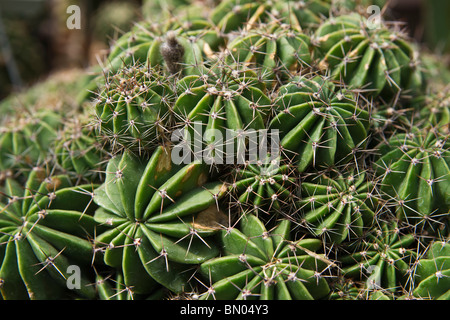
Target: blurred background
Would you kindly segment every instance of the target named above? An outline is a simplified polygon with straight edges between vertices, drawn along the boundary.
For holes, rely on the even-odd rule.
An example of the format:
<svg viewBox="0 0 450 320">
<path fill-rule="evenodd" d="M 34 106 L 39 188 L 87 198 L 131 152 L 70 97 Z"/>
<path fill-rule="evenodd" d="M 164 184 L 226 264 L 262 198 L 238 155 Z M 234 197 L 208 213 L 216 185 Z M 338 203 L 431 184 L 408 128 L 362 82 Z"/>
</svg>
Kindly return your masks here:
<svg viewBox="0 0 450 320">
<path fill-rule="evenodd" d="M 67 70 L 80 70 L 96 64 L 99 58 L 107 52 L 111 41 L 130 29 L 133 22 L 148 18 L 157 18 L 162 6 L 176 6 L 189 0 L 117 0 L 113 1 L 99 0 L 0 0 L 0 101 L 12 93 L 27 88 L 53 74 Z M 444 62 L 450 52 L 450 0 L 392 0 L 386 1 L 385 15 L 388 19 L 405 22 L 412 37 L 432 52 L 441 56 Z M 81 29 L 68 29 L 66 23 L 71 13 L 67 13 L 67 8 L 72 4 L 80 7 Z M 67 73 L 65 77 L 70 77 L 72 73 Z"/>
</svg>

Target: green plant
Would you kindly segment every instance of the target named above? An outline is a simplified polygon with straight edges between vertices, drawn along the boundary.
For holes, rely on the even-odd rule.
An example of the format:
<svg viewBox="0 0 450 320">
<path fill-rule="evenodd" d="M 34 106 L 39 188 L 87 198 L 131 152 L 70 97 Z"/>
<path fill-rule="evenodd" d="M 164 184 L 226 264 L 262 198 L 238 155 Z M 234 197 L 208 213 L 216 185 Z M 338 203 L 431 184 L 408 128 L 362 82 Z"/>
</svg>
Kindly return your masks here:
<svg viewBox="0 0 450 320">
<path fill-rule="evenodd" d="M 161 48 L 172 41 L 180 45 L 183 52 L 180 56 L 181 60 L 174 63 L 180 66 L 175 70 L 181 70 L 184 75 L 197 74 L 201 71 L 203 63 L 208 54 L 217 49 L 223 41 L 219 34 L 210 25 L 208 21 L 204 19 L 197 19 L 192 21 L 170 21 L 159 24 L 145 23 L 137 24 L 127 33 L 118 38 L 114 43 L 111 51 L 107 59 L 108 63 L 104 66 L 108 70 L 116 71 L 135 63 L 146 64 L 150 66 L 163 66 L 169 73 L 173 72 L 174 68 L 165 58 L 164 53 L 161 52 Z"/>
<path fill-rule="evenodd" d="M 215 151 L 218 147 L 225 149 L 226 144 L 236 145 L 233 152 L 237 153 L 244 145 L 239 146 L 239 134 L 243 134 L 249 130 L 262 130 L 266 128 L 265 124 L 270 113 L 272 101 L 267 95 L 266 83 L 260 81 L 253 71 L 243 71 L 239 69 L 224 65 L 219 62 L 213 69 L 200 76 L 194 75 L 184 77 L 177 81 L 176 86 L 177 98 L 173 105 L 173 116 L 176 128 L 182 129 L 180 139 L 197 158 L 200 153 L 208 152 L 208 156 L 223 159 L 225 155 Z M 227 156 L 232 157 L 233 153 Z"/>
<path fill-rule="evenodd" d="M 415 285 L 413 295 L 418 298 L 427 299 L 448 300 L 450 293 L 450 287 L 449 278 L 450 274 L 449 267 L 450 247 L 448 243 L 444 242 L 434 242 L 429 247 L 425 257 L 422 258 L 417 261 L 414 277 L 418 284 Z"/>
<path fill-rule="evenodd" d="M 11 116 L 0 129 L 1 134 L 0 139 L 0 147 L 1 151 L 0 158 L 0 171 L 12 170 L 13 175 L 29 172 L 34 166 L 42 165 L 48 162 L 51 157 L 48 147 L 56 138 L 58 129 L 61 129 L 63 117 L 55 111 L 45 109 L 36 111 L 30 110 L 23 113 Z"/>
<path fill-rule="evenodd" d="M 84 73 L 68 73 L 1 102 L 0 159 L 0 290 L 2 299 L 189 300 L 233 299 L 372 300 L 448 299 L 448 245 L 450 221 L 450 168 L 448 74 L 445 61 L 408 37 L 405 29 L 390 21 L 389 2 L 364 0 L 250 1 L 246 0 L 204 1 L 175 0 L 150 4 L 159 15 L 140 21 L 113 41 L 105 59 Z M 82 268 L 79 289 L 70 289 L 70 267 Z M 378 25 L 369 12 L 369 4 L 385 5 Z"/>
<path fill-rule="evenodd" d="M 224 252 L 224 256 L 201 263 L 201 272 L 206 281 L 210 281 L 210 285 L 202 283 L 208 289 L 201 295 L 201 299 L 278 299 L 282 300 L 291 299 L 320 299 L 329 294 L 329 287 L 326 280 L 327 269 L 334 264 L 323 255 L 315 253 L 321 246 L 320 240 L 304 238 L 295 240 L 290 240 L 290 221 L 285 219 L 275 228 L 268 233 L 262 221 L 250 213 L 241 219 L 239 229 L 231 228 L 221 231 L 221 241 Z"/>
<path fill-rule="evenodd" d="M 102 137 L 112 152 L 125 148 L 139 154 L 148 153 L 162 140 L 161 135 L 165 135 L 165 126 L 168 122 L 169 107 L 173 96 L 173 92 L 168 81 L 156 70 L 142 66 L 132 66 L 111 75 L 106 75 L 105 84 L 97 95 L 94 108 L 95 114 L 94 125 L 98 131 L 98 136 Z"/>
<path fill-rule="evenodd" d="M 207 238 L 217 232 L 224 220 L 221 212 L 216 203 L 225 190 L 221 182 L 212 182 L 205 184 L 208 180 L 206 168 L 202 163 L 196 162 L 183 166 L 177 166 L 171 163 L 171 149 L 167 147 L 159 147 L 147 163 L 127 152 L 110 160 L 106 169 L 106 178 L 104 183 L 95 190 L 94 202 L 99 206 L 93 218 L 100 224 L 108 226 L 108 230 L 96 237 L 95 242 L 105 248 L 104 260 L 107 265 L 123 269 L 125 286 L 133 286 L 134 293 L 143 294 L 154 288 L 155 283 L 159 283 L 173 291 L 179 293 L 185 288 L 189 275 L 187 269 L 217 255 L 218 250 L 215 244 Z"/>
<path fill-rule="evenodd" d="M 94 127 L 87 123 L 87 119 L 79 119 L 75 118 L 73 121 L 67 120 L 63 129 L 58 134 L 58 138 L 56 138 L 56 146 L 54 147 L 55 157 L 55 165 L 59 167 L 70 176 L 81 180 L 94 181 L 100 180 L 101 172 L 105 170 L 109 154 L 103 147 L 101 143 L 97 138 Z"/>
<path fill-rule="evenodd" d="M 369 113 L 361 104 L 356 95 L 337 85 L 325 77 L 317 76 L 310 78 L 304 77 L 294 77 L 285 85 L 280 88 L 275 102 L 276 116 L 270 121 L 269 128 L 280 130 L 280 144 L 283 149 L 285 156 L 296 159 L 298 170 L 302 172 L 311 167 L 316 168 L 325 168 L 329 166 L 344 164 L 350 159 L 356 159 L 366 147 Z"/>
<path fill-rule="evenodd" d="M 226 61 L 228 65 L 238 64 L 256 71 L 271 84 L 275 85 L 281 81 L 284 80 L 292 75 L 311 68 L 313 57 L 312 58 L 310 39 L 306 34 L 296 30 L 287 24 L 271 23 L 266 25 L 256 26 L 248 30 L 243 30 L 228 43 Z"/>
<path fill-rule="evenodd" d="M 365 281 L 365 287 L 369 290 L 378 290 L 383 289 L 394 292 L 406 287 L 412 272 L 409 266 L 416 260 L 417 254 L 413 246 L 415 240 L 413 234 L 409 233 L 403 234 L 403 232 L 394 221 L 388 221 L 370 230 L 362 242 L 357 242 L 346 249 L 354 252 L 342 256 L 338 259 L 343 264 L 342 274 L 348 277 L 353 277 Z"/>
<path fill-rule="evenodd" d="M 228 33 L 237 30 L 242 27 L 247 28 L 251 28 L 254 23 L 265 23 L 274 19 L 283 23 L 290 24 L 296 29 L 300 30 L 303 29 L 313 28 L 320 24 L 322 18 L 328 16 L 330 9 L 330 1 L 326 0 L 313 0 L 297 2 L 283 1 L 270 1 L 260 0 L 256 1 L 244 0 L 228 0 L 220 3 L 211 13 L 211 19 L 216 26 L 223 32 Z"/>
<path fill-rule="evenodd" d="M 252 213 L 258 216 L 264 221 L 267 216 L 271 218 L 276 215 L 288 209 L 296 197 L 295 193 L 297 186 L 297 181 L 295 169 L 290 163 L 282 162 L 281 157 L 271 158 L 269 154 L 265 159 L 258 159 L 255 164 L 249 162 L 237 166 L 225 179 L 229 185 L 229 199 L 230 206 L 242 214 Z"/>
<path fill-rule="evenodd" d="M 428 217 L 437 210 L 441 214 L 449 210 L 450 177 L 449 164 L 450 159 L 449 154 L 447 137 L 436 131 L 429 131 L 413 127 L 410 132 L 398 133 L 392 136 L 386 143 L 382 143 L 379 147 L 380 158 L 375 162 L 377 174 L 381 181 L 381 190 L 384 194 L 384 198 L 392 205 L 398 218 L 409 220 L 412 224 L 415 218 L 424 218 Z"/>
<path fill-rule="evenodd" d="M 367 18 L 354 13 L 331 18 L 319 26 L 314 35 L 317 45 L 323 56 L 321 63 L 325 71 L 330 73 L 331 77 L 336 80 L 343 80 L 351 88 L 356 88 L 370 95 L 380 95 L 385 98 L 397 94 L 406 94 L 412 90 L 421 90 L 423 83 L 423 75 L 420 69 L 420 63 L 417 52 L 400 30 L 393 29 L 380 22 L 380 26 L 371 27 L 367 26 Z"/>
<path fill-rule="evenodd" d="M 62 297 L 78 296 L 91 299 L 95 297 L 95 290 L 87 285 L 92 281 L 92 270 L 90 266 L 93 261 L 93 249 L 92 244 L 85 236 L 93 236 L 96 224 L 92 216 L 92 185 L 73 186 L 69 178 L 65 176 L 48 176 L 44 169 L 34 168 L 30 175 L 24 187 L 12 179 L 7 179 L 1 194 L 3 199 L 0 205 L 0 241 L 1 245 L 0 289 L 2 298 L 7 300 L 26 299 L 58 299 Z M 69 267 L 74 264 L 83 268 L 80 288 L 69 290 L 66 284 L 70 274 Z"/>
<path fill-rule="evenodd" d="M 95 287 L 98 292 L 98 298 L 101 300 L 115 301 L 130 300 L 140 300 L 144 299 L 151 300 L 159 300 L 167 296 L 167 290 L 163 287 L 157 288 L 156 287 L 154 291 L 147 295 L 140 295 L 135 293 L 133 287 L 127 286 L 124 282 L 124 278 L 123 274 L 119 271 L 114 272 L 110 270 L 109 273 L 104 276 L 100 274 L 96 275 Z"/>
<path fill-rule="evenodd" d="M 323 241 L 330 241 L 337 244 L 363 236 L 364 232 L 371 228 L 381 207 L 379 203 L 379 197 L 377 187 L 373 180 L 364 171 L 358 172 L 352 167 L 344 172 L 333 172 L 306 176 L 301 183 L 301 194 L 300 199 L 297 203 L 300 221 L 304 227 L 316 236 L 322 236 Z"/>
</svg>

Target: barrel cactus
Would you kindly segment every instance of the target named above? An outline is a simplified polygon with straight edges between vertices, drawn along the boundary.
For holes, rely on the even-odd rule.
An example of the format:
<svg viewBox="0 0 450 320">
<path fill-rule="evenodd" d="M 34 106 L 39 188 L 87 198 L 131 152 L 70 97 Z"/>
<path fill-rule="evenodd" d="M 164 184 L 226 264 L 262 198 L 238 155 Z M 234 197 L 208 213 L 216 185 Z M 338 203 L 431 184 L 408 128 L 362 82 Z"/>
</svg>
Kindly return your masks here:
<svg viewBox="0 0 450 320">
<path fill-rule="evenodd" d="M 280 88 L 279 93 L 275 102 L 276 116 L 270 121 L 269 128 L 280 130 L 280 144 L 287 157 L 296 159 L 299 171 L 302 172 L 311 167 L 319 169 L 335 165 L 345 164 L 348 159 L 353 160 L 360 156 L 366 146 L 369 113 L 359 101 L 357 96 L 324 77 L 316 76 L 311 79 L 307 77 L 296 77 L 287 84 Z"/>
<path fill-rule="evenodd" d="M 356 88 L 369 94 L 387 97 L 412 90 L 418 90 L 422 88 L 423 78 L 416 51 L 401 30 L 391 30 L 384 24 L 380 22 L 380 26 L 367 26 L 367 18 L 355 13 L 331 18 L 319 26 L 315 33 L 315 41 L 323 56 L 321 63 L 324 69 L 331 72 L 333 79 L 343 79 L 349 87 Z"/>
<path fill-rule="evenodd" d="M 331 241 L 338 243 L 361 237 L 365 231 L 371 228 L 380 209 L 376 184 L 373 179 L 367 176 L 365 172 L 358 172 L 354 169 L 348 169 L 347 172 L 333 172 L 321 174 L 317 176 L 306 178 L 301 183 L 301 199 L 297 203 L 299 214 L 299 219 L 306 229 L 317 236 L 322 236 L 324 241 Z"/>
<path fill-rule="evenodd" d="M 108 164 L 105 182 L 95 190 L 94 202 L 99 206 L 95 213 L 94 218 L 98 223 L 109 226 L 109 230 L 97 235 L 95 241 L 105 248 L 104 260 L 106 264 L 114 267 L 123 268 L 125 284 L 133 286 L 136 293 L 145 294 L 158 282 L 175 292 L 181 292 L 189 275 L 182 270 L 193 264 L 197 264 L 218 254 L 217 246 L 207 238 L 215 233 L 226 220 L 217 204 L 224 191 L 223 183 L 217 182 L 206 183 L 208 179 L 204 164 L 196 162 L 183 166 L 173 165 L 171 161 L 171 148 L 160 146 L 146 163 L 129 153 L 111 159 Z"/>
<path fill-rule="evenodd" d="M 381 157 L 375 163 L 377 167 L 377 173 L 381 181 L 381 190 L 386 198 L 395 209 L 398 219 L 410 219 L 424 218 L 437 210 L 441 213 L 448 212 L 449 208 L 450 181 L 448 141 L 446 136 L 436 132 L 423 130 L 413 127 L 410 132 L 396 134 L 379 147 Z"/>
<path fill-rule="evenodd" d="M 123 35 L 113 43 L 113 48 L 107 58 L 106 69 L 114 70 L 118 70 L 136 63 L 147 63 L 151 66 L 162 66 L 170 74 L 181 70 L 183 74 L 198 74 L 202 68 L 205 58 L 220 46 L 223 41 L 220 35 L 208 21 L 204 19 L 197 19 L 192 21 L 188 20 L 184 21 L 170 21 L 166 23 L 156 24 L 148 23 L 142 24 L 137 24 L 127 33 Z M 176 54 L 180 55 L 179 61 L 169 61 L 167 51 L 163 51 L 165 47 L 172 47 L 174 56 Z"/>
<path fill-rule="evenodd" d="M 139 154 L 148 153 L 164 138 L 160 137 L 165 134 L 164 125 L 168 123 L 168 116 L 170 102 L 173 98 L 173 92 L 167 80 L 163 78 L 158 70 L 139 65 L 124 69 L 110 75 L 106 75 L 106 82 L 95 99 L 95 117 L 92 124 L 98 129 L 98 136 L 103 137 L 111 152 L 115 152 L 119 149 L 125 148 Z"/>
<path fill-rule="evenodd" d="M 326 281 L 327 271 L 333 264 L 322 254 L 315 253 L 321 246 L 320 240 L 307 238 L 296 240 L 290 240 L 290 220 L 285 220 L 269 233 L 263 223 L 255 216 L 251 214 L 244 217 L 241 221 L 240 230 L 233 228 L 221 231 L 221 237 L 225 255 L 202 263 L 201 271 L 207 281 L 211 282 L 210 286 L 206 285 L 206 291 L 201 295 L 201 299 L 228 299 L 277 299 L 281 300 L 292 299 L 319 299 L 325 297 L 329 292 L 329 287 Z"/>
<path fill-rule="evenodd" d="M 269 81 L 272 86 L 294 74 L 308 70 L 311 68 L 313 57 L 312 58 L 310 38 L 306 34 L 296 30 L 289 25 L 268 24 L 243 31 L 231 39 L 226 48 L 228 54 L 227 61 L 230 65 L 234 64 L 239 64 L 257 71 L 263 77 Z"/>
<path fill-rule="evenodd" d="M 353 244 L 358 248 L 352 253 L 342 256 L 339 260 L 343 265 L 342 273 L 346 276 L 365 281 L 366 290 L 377 290 L 384 289 L 393 292 L 399 291 L 401 287 L 406 287 L 411 276 L 412 271 L 409 266 L 417 260 L 414 244 L 415 239 L 413 235 L 408 233 L 403 234 L 403 230 L 399 228 L 397 223 L 390 221 L 382 224 L 371 230 L 363 242 Z"/>
<path fill-rule="evenodd" d="M 119 271 L 104 275 L 100 274 L 96 274 L 95 285 L 96 289 L 98 292 L 98 298 L 101 300 L 113 301 L 132 300 L 140 300 L 144 299 L 151 300 L 158 300 L 164 298 L 167 294 L 167 290 L 163 287 L 156 287 L 154 291 L 147 295 L 140 295 L 134 292 L 134 288 L 131 286 L 127 286 L 124 281 L 124 277 L 122 272 Z"/>
<path fill-rule="evenodd" d="M 423 104 L 426 104 L 428 107 L 417 111 L 417 121 L 425 121 L 424 126 L 430 129 L 436 130 L 445 135 L 450 133 L 450 85 L 439 89 L 437 88 L 431 88 L 429 93 L 423 98 Z"/>
<path fill-rule="evenodd" d="M 448 299 L 448 243 L 450 226 L 449 97 L 445 61 L 414 40 L 392 19 L 391 2 L 383 0 L 306 0 L 302 1 L 272 0 L 154 0 L 145 2 L 128 30 L 118 30 L 106 53 L 88 71 L 69 73 L 1 101 L 0 138 L 0 299 L 39 299 L 144 300 L 226 300 L 369 300 Z M 97 30 L 112 30 L 101 19 Z M 380 18 L 370 13 L 379 6 Z"/>
<path fill-rule="evenodd" d="M 225 33 L 235 31 L 243 27 L 250 28 L 255 24 L 262 23 L 266 23 L 274 19 L 285 23 L 289 23 L 297 29 L 310 29 L 318 26 L 324 17 L 328 16 L 331 8 L 329 0 L 320 0 L 298 1 L 295 2 L 282 0 L 280 1 L 272 1 L 260 0 L 256 1 L 242 0 L 228 0 L 220 3 L 211 13 L 211 19 L 216 26 Z"/>
<path fill-rule="evenodd" d="M 450 247 L 448 243 L 440 241 L 436 241 L 429 246 L 428 251 L 425 256 L 417 261 L 414 275 L 415 281 L 419 282 L 414 288 L 413 294 L 416 298 L 423 299 L 428 299 L 447 300 L 450 294 L 449 275 L 450 277 L 449 267 Z"/>
<path fill-rule="evenodd" d="M 86 239 L 86 232 L 92 237 L 96 224 L 92 216 L 92 185 L 73 186 L 70 179 L 65 176 L 47 176 L 45 169 L 35 168 L 30 174 L 24 188 L 13 179 L 8 179 L 3 189 L 4 200 L 0 204 L 1 212 L 0 217 L 1 247 L 0 288 L 2 298 L 7 300 L 28 299 L 58 299 L 62 297 L 78 296 L 91 299 L 95 297 L 95 290 L 88 285 L 93 279 L 93 270 L 89 268 L 93 259 L 93 247 L 91 242 Z M 69 290 L 67 284 L 71 265 L 83 266 L 83 271 L 80 288 L 73 290 Z"/>
<path fill-rule="evenodd" d="M 249 213 L 253 213 L 257 215 L 264 221 L 271 219 L 278 214 L 281 214 L 290 207 L 295 198 L 295 191 L 298 183 L 294 166 L 287 162 L 282 162 L 281 157 L 272 157 L 269 155 L 265 158 L 256 160 L 252 162 L 248 161 L 244 164 L 237 166 L 225 179 L 229 185 L 230 203 L 230 208 L 237 208 L 237 212 Z"/>
<path fill-rule="evenodd" d="M 351 279 L 347 279 L 341 276 L 336 279 L 335 281 L 330 284 L 331 289 L 331 293 L 329 297 L 330 300 L 358 300 L 362 299 L 363 295 L 362 294 L 362 290 L 358 287 L 358 283 L 356 283 Z"/>
<path fill-rule="evenodd" d="M 55 163 L 62 171 L 75 178 L 87 181 L 100 181 L 101 172 L 105 170 L 107 161 L 110 155 L 103 147 L 100 141 L 95 134 L 95 129 L 87 120 L 85 116 L 80 119 L 76 119 L 65 121 L 65 127 L 59 131 L 56 139 L 56 145 L 54 148 L 55 156 Z"/>
<path fill-rule="evenodd" d="M 207 155 L 203 159 L 210 163 L 225 163 L 224 157 L 232 157 L 245 147 L 245 143 L 240 143 L 239 135 L 252 130 L 262 130 L 266 128 L 265 124 L 271 112 L 272 101 L 269 97 L 265 83 L 260 81 L 254 72 L 241 70 L 231 67 L 224 66 L 211 69 L 201 76 L 194 75 L 181 78 L 176 84 L 177 98 L 172 108 L 175 125 L 179 134 L 178 141 L 186 150 L 190 158 L 202 157 L 202 153 Z M 233 150 L 225 156 L 226 145 L 231 145 Z"/>
<path fill-rule="evenodd" d="M 0 148 L 1 152 L 0 159 L 0 171 L 11 170 L 16 174 L 27 173 L 36 165 L 43 165 L 49 161 L 52 156 L 48 147 L 55 139 L 58 131 L 63 125 L 63 117 L 58 113 L 46 109 L 34 112 L 33 110 L 12 116 L 9 119 L 0 129 L 1 134 L 0 141 Z"/>
</svg>

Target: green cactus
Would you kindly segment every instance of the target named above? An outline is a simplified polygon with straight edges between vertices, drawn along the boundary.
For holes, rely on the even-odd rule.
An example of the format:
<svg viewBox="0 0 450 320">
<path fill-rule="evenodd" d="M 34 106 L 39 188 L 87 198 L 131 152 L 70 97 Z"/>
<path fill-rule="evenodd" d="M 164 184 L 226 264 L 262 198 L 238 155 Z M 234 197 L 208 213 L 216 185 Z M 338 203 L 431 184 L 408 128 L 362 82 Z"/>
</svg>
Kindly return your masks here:
<svg viewBox="0 0 450 320">
<path fill-rule="evenodd" d="M 426 122 L 421 126 L 438 131 L 444 135 L 450 134 L 450 86 L 447 86 L 439 89 L 433 89 L 422 98 L 423 102 L 419 106 L 426 106 L 417 112 L 417 121 L 422 122 Z"/>
<path fill-rule="evenodd" d="M 253 28 L 247 31 L 243 30 L 228 43 L 227 48 L 228 55 L 226 60 L 229 65 L 238 64 L 255 70 L 270 82 L 273 86 L 292 75 L 311 69 L 312 57 L 310 39 L 306 34 L 291 28 L 291 26 L 286 24 L 281 26 L 277 23 L 273 23 Z"/>
<path fill-rule="evenodd" d="M 344 165 L 349 161 L 355 159 L 360 156 L 365 147 L 367 136 L 369 114 L 359 102 L 358 97 L 342 88 L 325 78 L 318 76 L 311 79 L 304 77 L 296 77 L 287 84 L 280 88 L 277 99 L 274 104 L 278 114 L 270 121 L 269 129 L 278 129 L 280 133 L 281 145 L 287 157 L 296 159 L 299 172 L 303 172 L 311 167 L 318 169 L 336 165 Z"/>
<path fill-rule="evenodd" d="M 343 253 L 339 258 L 339 260 L 343 266 L 342 273 L 345 277 L 350 277 L 359 280 L 365 281 L 365 286 L 367 290 L 371 291 L 383 289 L 393 293 L 398 292 L 401 288 L 405 288 L 410 280 L 411 274 L 410 265 L 416 260 L 417 256 L 415 249 L 413 246 L 415 241 L 414 234 L 410 233 L 403 234 L 402 230 L 395 221 L 382 221 L 380 226 L 372 229 L 364 238 L 361 242 L 357 242 L 346 250 L 353 251 L 347 254 Z"/>
<path fill-rule="evenodd" d="M 97 139 L 95 132 L 95 128 L 84 120 L 75 118 L 74 121 L 66 120 L 64 128 L 60 131 L 55 139 L 55 144 L 54 149 L 56 165 L 64 172 L 70 176 L 80 180 L 97 181 L 101 180 L 101 173 L 105 171 L 109 155 Z"/>
<path fill-rule="evenodd" d="M 62 116 L 51 110 L 45 110 L 32 111 L 32 110 L 10 117 L 0 129 L 0 171 L 12 170 L 13 175 L 29 172 L 35 165 L 43 165 L 51 160 L 51 154 L 49 148 L 57 136 L 58 129 L 62 127 L 63 120 Z"/>
<path fill-rule="evenodd" d="M 446 136 L 438 133 L 413 127 L 408 133 L 397 133 L 379 147 L 380 158 L 375 162 L 377 175 L 380 180 L 381 189 L 384 198 L 388 201 L 388 205 L 392 207 L 399 219 L 407 220 L 414 225 L 416 219 L 425 219 L 437 210 L 440 215 L 449 210 L 450 178 L 449 163 L 450 159 L 449 144 Z"/>
<path fill-rule="evenodd" d="M 73 186 L 68 176 L 47 176 L 43 169 L 35 168 L 30 174 L 24 187 L 12 179 L 6 180 L 2 194 L 5 201 L 0 202 L 0 256 L 1 260 L 0 275 L 0 290 L 3 299 L 11 300 L 20 299 L 63 299 L 64 297 L 77 296 L 91 299 L 95 297 L 95 290 L 88 284 L 92 282 L 92 270 L 90 266 L 93 261 L 93 247 L 88 238 L 93 236 L 96 224 L 92 216 L 92 196 L 93 186 L 89 185 Z M 67 284 L 71 265 L 78 266 L 81 270 L 80 287 L 70 290 Z"/>
<path fill-rule="evenodd" d="M 415 283 L 413 294 L 414 297 L 422 299 L 445 300 L 450 300 L 450 246 L 448 242 L 442 241 L 436 241 L 429 246 L 426 256 L 420 259 L 416 263 L 416 267 L 414 275 Z"/>
<path fill-rule="evenodd" d="M 120 70 L 121 68 L 128 67 L 137 63 L 146 64 L 151 67 L 161 66 L 170 74 L 182 70 L 183 75 L 197 74 L 201 71 L 207 57 L 222 44 L 224 40 L 220 36 L 207 20 L 203 19 L 197 19 L 192 21 L 169 21 L 163 24 L 153 23 L 139 23 L 134 26 L 131 31 L 127 32 L 114 42 L 110 53 L 107 59 L 106 69 L 114 71 Z M 178 60 L 171 62 L 167 54 L 161 51 L 164 46 L 172 47 L 169 57 L 175 55 L 179 56 Z"/>
<path fill-rule="evenodd" d="M 295 198 L 295 193 L 297 186 L 295 167 L 292 164 L 283 162 L 280 156 L 272 158 L 269 154 L 266 159 L 256 160 L 254 164 L 248 161 L 244 164 L 236 167 L 226 180 L 229 185 L 230 201 L 230 206 L 237 209 L 238 212 L 255 214 L 264 221 L 266 216 L 272 217 L 277 214 L 279 214 L 290 207 Z"/>
<path fill-rule="evenodd" d="M 380 26 L 368 26 L 368 19 L 355 13 L 331 18 L 320 26 L 315 33 L 314 40 L 323 56 L 321 63 L 323 69 L 330 73 L 333 79 L 344 81 L 349 88 L 355 88 L 370 95 L 388 98 L 400 93 L 405 94 L 416 95 L 423 88 L 423 75 L 417 53 L 405 35 L 399 30 L 389 28 L 385 23 L 381 21 Z"/>
<path fill-rule="evenodd" d="M 380 209 L 378 192 L 376 184 L 364 171 L 358 172 L 354 169 L 343 172 L 333 172 L 308 176 L 301 183 L 301 200 L 297 202 L 299 220 L 304 227 L 315 236 L 322 236 L 324 242 L 340 243 L 352 240 L 363 236 L 364 232 L 371 228 Z"/>
<path fill-rule="evenodd" d="M 202 263 L 200 270 L 205 280 L 211 282 L 210 286 L 202 282 L 208 289 L 200 297 L 201 299 L 236 300 L 246 299 L 303 300 L 321 299 L 329 294 L 330 289 L 326 280 L 328 269 L 334 264 L 323 255 L 316 253 L 322 244 L 319 240 L 304 238 L 297 240 L 290 240 L 290 221 L 284 218 L 275 229 L 268 232 L 262 222 L 255 216 L 250 214 L 243 217 L 240 221 L 240 228 L 229 228 L 221 231 L 221 240 L 224 252 L 223 256 Z"/>
<path fill-rule="evenodd" d="M 450 56 L 447 54 L 440 54 L 432 52 L 426 47 L 421 50 L 421 58 L 423 69 L 425 81 L 429 86 L 440 86 L 438 87 L 446 86 L 450 81 Z"/>
<path fill-rule="evenodd" d="M 409 126 L 411 122 L 411 118 L 414 118 L 415 108 L 411 106 L 406 107 L 402 104 L 392 101 L 394 102 L 373 104 L 370 113 L 370 125 L 369 132 L 372 132 L 369 144 L 369 149 L 377 149 L 380 144 L 384 143 L 400 130 Z"/>
<path fill-rule="evenodd" d="M 219 182 L 206 183 L 208 178 L 204 165 L 198 162 L 183 166 L 174 165 L 171 160 L 171 148 L 161 146 L 157 148 L 147 163 L 127 152 L 110 160 L 107 167 L 105 182 L 95 190 L 94 200 L 100 207 L 96 212 L 94 217 L 98 223 L 109 226 L 109 231 L 97 235 L 96 241 L 105 247 L 104 261 L 107 265 L 123 269 L 125 285 L 134 287 L 135 293 L 144 294 L 154 287 L 156 282 L 177 293 L 183 290 L 189 276 L 186 270 L 218 254 L 218 248 L 208 237 L 215 234 L 225 220 L 216 203 L 225 191 L 224 186 Z"/>
<path fill-rule="evenodd" d="M 176 82 L 177 98 L 173 106 L 173 111 L 177 129 L 182 129 L 180 140 L 197 156 L 199 151 L 203 153 L 208 152 L 208 157 L 216 157 L 209 162 L 221 160 L 224 164 L 223 154 L 216 151 L 217 147 L 226 149 L 226 144 L 233 144 L 234 152 L 238 153 L 239 141 L 239 134 L 252 130 L 262 130 L 266 128 L 265 124 L 270 114 L 272 102 L 268 96 L 265 84 L 258 79 L 254 72 L 217 66 L 201 76 L 194 75 L 185 77 Z M 227 156 L 232 157 L 233 153 Z"/>
<path fill-rule="evenodd" d="M 257 0 L 259 1 L 241 0 L 227 0 L 220 3 L 211 13 L 211 20 L 222 32 L 226 33 L 236 31 L 240 28 L 251 28 L 254 24 L 265 23 L 276 20 L 289 25 L 298 30 L 315 28 L 319 25 L 323 18 L 329 15 L 331 1 L 327 0 L 318 0 L 298 1 L 294 2 L 285 0 L 275 1 Z"/>
<path fill-rule="evenodd" d="M 115 301 L 132 300 L 160 300 L 166 297 L 168 293 L 164 287 L 159 288 L 157 287 L 154 292 L 147 295 L 140 295 L 134 293 L 134 288 L 125 285 L 123 273 L 119 270 L 114 273 L 105 275 L 97 274 L 95 283 L 96 289 L 98 293 L 98 298 L 101 300 Z"/>
<path fill-rule="evenodd" d="M 351 279 L 347 279 L 341 276 L 334 281 L 330 283 L 330 290 L 331 290 L 328 300 L 362 300 L 362 293 L 358 283 L 356 283 Z"/>
<path fill-rule="evenodd" d="M 390 21 L 392 3 L 384 0 L 256 0 L 176 0 L 156 1 L 140 10 L 146 21 L 137 19 L 129 30 L 118 30 L 105 57 L 85 71 L 63 72 L 1 102 L 0 157 L 0 299 L 183 300 L 239 299 L 368 300 L 449 299 L 448 248 L 450 213 L 448 73 L 445 60 L 412 40 L 397 21 Z M 81 267 L 80 287 L 71 285 L 71 267 Z M 380 24 L 370 16 L 371 5 L 383 6 Z M 120 23 L 119 19 L 103 22 L 97 18 L 97 27 Z"/>
<path fill-rule="evenodd" d="M 104 138 L 109 145 L 112 153 L 124 148 L 138 154 L 151 152 L 162 140 L 161 136 L 165 134 L 165 127 L 169 120 L 169 110 L 173 94 L 170 84 L 157 70 L 139 65 L 125 69 L 106 77 L 106 83 L 98 94 L 94 105 L 95 115 L 94 124 L 98 130 L 98 135 Z"/>
</svg>

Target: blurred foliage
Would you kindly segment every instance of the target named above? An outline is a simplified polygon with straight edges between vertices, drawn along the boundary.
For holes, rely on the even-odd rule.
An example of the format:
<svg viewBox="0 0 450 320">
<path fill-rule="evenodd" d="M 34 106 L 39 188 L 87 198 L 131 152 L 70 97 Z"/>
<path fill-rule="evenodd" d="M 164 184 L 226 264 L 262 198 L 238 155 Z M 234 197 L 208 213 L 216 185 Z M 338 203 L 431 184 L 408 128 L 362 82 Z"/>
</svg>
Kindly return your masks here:
<svg viewBox="0 0 450 320">
<path fill-rule="evenodd" d="M 436 50 L 440 52 L 450 52 L 450 1 L 446 0 L 426 0 L 424 2 L 426 7 L 424 16 L 425 28 L 425 35 L 424 33 L 425 40 L 432 50 Z"/>
</svg>

